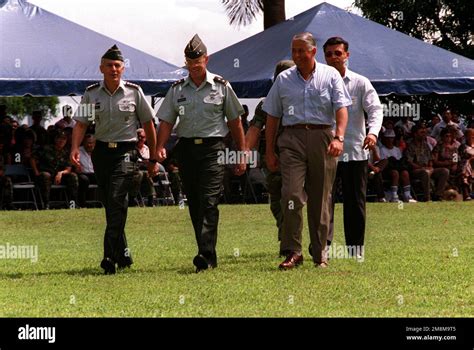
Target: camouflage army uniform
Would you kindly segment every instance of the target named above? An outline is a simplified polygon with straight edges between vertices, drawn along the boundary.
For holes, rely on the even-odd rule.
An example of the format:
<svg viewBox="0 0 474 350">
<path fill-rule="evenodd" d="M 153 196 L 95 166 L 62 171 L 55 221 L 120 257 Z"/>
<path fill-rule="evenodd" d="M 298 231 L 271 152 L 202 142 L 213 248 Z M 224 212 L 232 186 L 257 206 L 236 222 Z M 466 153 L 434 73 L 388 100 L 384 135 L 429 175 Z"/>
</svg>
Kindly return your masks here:
<svg viewBox="0 0 474 350">
<path fill-rule="evenodd" d="M 250 126 L 253 126 L 261 130 L 261 138 L 258 146 L 258 150 L 260 154 L 260 157 L 266 178 L 267 187 L 270 197 L 270 209 L 276 221 L 276 224 L 278 228 L 278 239 L 281 239 L 282 216 L 281 203 L 281 193 L 282 181 L 281 172 L 279 171 L 272 173 L 267 169 L 265 159 L 265 148 L 264 131 L 262 131 L 266 122 L 266 113 L 261 109 L 264 101 L 263 99 L 257 106 L 255 110 L 255 116 L 250 122 Z M 281 123 L 277 134 L 280 135 L 282 130 Z"/>
<path fill-rule="evenodd" d="M 5 169 L 5 164 L 3 155 L 0 154 L 0 209 L 11 209 L 12 205 L 13 191 L 13 186 L 12 181 L 10 177 L 4 175 Z"/>
<path fill-rule="evenodd" d="M 49 203 L 51 186 L 57 173 L 71 166 L 69 159 L 69 150 L 65 147 L 58 151 L 54 145 L 48 145 L 43 148 L 35 151 L 34 157 L 37 161 L 40 173 L 37 179 L 37 182 L 39 186 L 42 199 L 45 207 L 48 207 Z M 61 184 L 66 186 L 67 195 L 69 199 L 77 203 L 78 189 L 79 184 L 77 174 L 72 173 L 62 175 Z"/>
</svg>

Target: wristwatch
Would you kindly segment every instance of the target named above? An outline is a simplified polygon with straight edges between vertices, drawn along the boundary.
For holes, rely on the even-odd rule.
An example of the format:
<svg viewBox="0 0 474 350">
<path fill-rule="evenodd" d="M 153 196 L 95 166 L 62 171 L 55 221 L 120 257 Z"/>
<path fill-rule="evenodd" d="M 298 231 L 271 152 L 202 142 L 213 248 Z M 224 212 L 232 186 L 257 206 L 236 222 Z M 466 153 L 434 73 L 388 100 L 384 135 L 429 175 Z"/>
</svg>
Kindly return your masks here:
<svg viewBox="0 0 474 350">
<path fill-rule="evenodd" d="M 159 163 L 157 162 L 159 161 L 155 159 L 151 159 L 151 157 L 148 161 L 153 164 Z"/>
<path fill-rule="evenodd" d="M 335 137 L 334 135 L 334 139 L 336 139 L 340 141 L 342 144 L 344 141 L 344 136 L 340 136 L 336 135 Z"/>
</svg>

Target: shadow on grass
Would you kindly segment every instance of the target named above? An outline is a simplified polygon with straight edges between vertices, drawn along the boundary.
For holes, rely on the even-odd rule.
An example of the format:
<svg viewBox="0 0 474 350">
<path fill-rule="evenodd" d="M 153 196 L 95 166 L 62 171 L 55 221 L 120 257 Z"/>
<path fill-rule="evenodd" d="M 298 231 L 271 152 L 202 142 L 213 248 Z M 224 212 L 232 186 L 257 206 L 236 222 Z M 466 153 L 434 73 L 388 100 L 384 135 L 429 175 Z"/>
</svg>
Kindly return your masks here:
<svg viewBox="0 0 474 350">
<path fill-rule="evenodd" d="M 218 268 L 215 269 L 221 272 L 222 267 L 227 270 L 227 267 L 231 267 L 229 272 L 236 272 L 236 267 L 243 266 L 249 270 L 268 271 L 273 271 L 277 270 L 278 262 L 274 268 L 272 264 L 271 266 L 266 265 L 270 262 L 273 263 L 276 259 L 280 259 L 276 254 L 261 252 L 256 253 L 246 254 L 237 257 L 231 254 L 229 254 L 218 257 Z M 189 275 L 196 274 L 195 268 L 192 264 L 192 259 L 191 258 L 188 266 L 171 267 L 163 269 L 168 272 L 175 272 L 181 275 Z M 214 269 L 208 269 L 199 273 L 205 273 L 212 272 Z"/>
<path fill-rule="evenodd" d="M 85 277 L 86 276 L 100 276 L 104 275 L 103 270 L 99 267 L 88 267 L 80 269 L 74 269 L 63 271 L 38 272 L 26 273 L 8 273 L 4 274 L 0 273 L 0 278 L 19 279 L 26 277 L 40 277 L 45 276 L 64 275 Z M 117 271 L 116 275 L 135 273 L 141 273 L 144 271 L 127 268 L 127 269 Z"/>
</svg>

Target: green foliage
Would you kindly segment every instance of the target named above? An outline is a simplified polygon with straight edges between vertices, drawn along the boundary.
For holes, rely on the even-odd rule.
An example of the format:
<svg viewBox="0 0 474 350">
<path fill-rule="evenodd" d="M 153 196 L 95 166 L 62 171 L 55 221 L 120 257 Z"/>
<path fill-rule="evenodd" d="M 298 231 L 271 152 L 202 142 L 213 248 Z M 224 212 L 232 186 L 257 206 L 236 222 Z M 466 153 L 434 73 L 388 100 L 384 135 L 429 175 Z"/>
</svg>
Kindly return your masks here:
<svg viewBox="0 0 474 350">
<path fill-rule="evenodd" d="M 57 112 L 57 105 L 59 104 L 59 100 L 57 96 L 47 97 L 40 97 L 25 96 L 21 97 L 0 97 L 0 105 L 7 105 L 7 114 L 11 115 L 20 121 L 28 115 L 31 115 L 32 112 L 36 110 L 42 110 L 44 119 L 47 120 L 49 114 L 55 115 Z"/>
<path fill-rule="evenodd" d="M 196 274 L 191 261 L 197 250 L 188 211 L 176 207 L 130 208 L 127 224 L 127 237 L 135 262 L 132 268 L 107 277 L 98 266 L 102 257 L 104 221 L 104 209 L 0 212 L 0 245 L 38 245 L 38 263 L 32 263 L 28 260 L 0 259 L 0 317 L 231 317 L 471 317 L 474 313 L 473 283 L 474 237 L 472 232 L 474 203 L 459 202 L 411 203 L 368 203 L 367 210 L 366 254 L 364 263 L 349 259 L 331 259 L 329 269 L 316 269 L 307 254 L 308 236 L 306 224 L 304 230 L 304 265 L 296 270 L 280 272 L 277 267 L 282 260 L 278 255 L 277 233 L 268 205 L 221 205 L 218 246 L 219 268 Z M 337 204 L 335 216 L 335 244 L 344 244 L 341 206 Z"/>
<path fill-rule="evenodd" d="M 355 0 L 354 5 L 362 10 L 364 16 L 372 20 L 404 33 L 473 59 L 474 55 L 474 44 L 473 39 L 474 13 L 471 0 L 393 0 L 389 1 L 369 0 Z M 437 59 L 434 57 L 428 57 L 425 59 Z"/>
</svg>

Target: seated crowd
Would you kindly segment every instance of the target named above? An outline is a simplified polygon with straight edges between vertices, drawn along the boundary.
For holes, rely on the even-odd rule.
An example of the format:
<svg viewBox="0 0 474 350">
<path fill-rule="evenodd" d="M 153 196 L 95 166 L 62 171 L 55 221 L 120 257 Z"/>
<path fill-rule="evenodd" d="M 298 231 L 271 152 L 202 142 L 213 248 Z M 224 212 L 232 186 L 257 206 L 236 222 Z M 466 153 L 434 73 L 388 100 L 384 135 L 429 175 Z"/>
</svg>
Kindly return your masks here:
<svg viewBox="0 0 474 350">
<path fill-rule="evenodd" d="M 41 125 L 42 119 L 42 113 L 38 111 L 32 113 L 33 124 L 29 126 L 25 124 L 21 125 L 11 117 L 6 115 L 4 107 L 1 117 L 0 130 L 0 209 L 16 209 L 11 203 L 15 201 L 13 189 L 15 174 L 8 176 L 8 167 L 16 165 L 24 167 L 38 190 L 39 208 L 50 209 L 52 187 L 59 185 L 64 190 L 70 207 L 78 208 L 90 206 L 98 202 L 90 188 L 96 181 L 91 156 L 95 146 L 94 130 L 92 126 L 87 132 L 80 150 L 80 167 L 72 167 L 70 160 L 70 148 L 74 123 L 70 107 L 66 106 L 63 110 L 64 118 L 46 129 Z M 130 205 L 145 205 L 152 206 L 157 203 L 157 191 L 166 191 L 161 188 L 165 182 L 160 180 L 167 177 L 165 168 L 160 164 L 160 173 L 155 179 L 150 179 L 146 170 L 149 155 L 144 129 L 137 129 L 137 149 L 140 155 L 138 162 L 139 167 L 134 176 L 133 187 L 129 190 Z M 169 191 L 173 191 L 177 201 L 181 190 L 177 168 L 172 166 L 174 176 L 170 176 L 176 184 Z"/>
<path fill-rule="evenodd" d="M 471 199 L 474 174 L 474 126 L 470 120 L 466 124 L 458 121 L 456 115 L 446 108 L 441 117 L 434 115 L 427 125 L 424 120 L 415 123 L 407 118 L 402 118 L 398 121 L 386 117 L 376 147 L 370 152 L 369 165 L 369 187 L 379 202 L 410 202 L 448 199 L 446 194 L 455 194 L 467 201 Z M 8 165 L 20 164 L 27 169 L 38 190 L 41 208 L 48 209 L 53 185 L 62 185 L 69 201 L 73 201 L 75 207 L 87 207 L 91 196 L 90 185 L 96 184 L 91 157 L 95 142 L 93 126 L 89 129 L 81 147 L 81 166 L 75 169 L 68 158 L 74 124 L 71 107 L 65 106 L 62 119 L 46 129 L 41 125 L 42 113 L 38 111 L 32 113 L 32 126 L 22 125 L 6 114 L 5 108 L 0 108 L 0 209 L 14 209 L 12 202 L 14 198 L 12 178 L 4 173 Z M 183 198 L 178 166 L 171 152 L 177 137 L 171 137 L 167 145 L 170 156 L 160 168 L 160 176 L 150 179 L 146 170 L 149 154 L 144 129 L 137 129 L 138 170 L 134 175 L 134 183 L 129 193 L 130 205 L 155 205 L 165 189 L 159 184 L 167 184 L 172 203 L 178 204 Z M 240 195 L 241 201 L 247 201 L 249 195 L 253 196 L 253 203 L 265 190 L 265 177 L 260 174 L 260 162 L 256 168 L 237 178 L 228 168 L 223 186 L 223 200 L 231 204 Z M 254 192 L 254 182 L 261 182 L 260 194 Z"/>
<path fill-rule="evenodd" d="M 423 120 L 417 123 L 401 121 L 395 124 L 390 118 L 385 118 L 377 147 L 372 151 L 369 161 L 369 178 L 372 182 L 378 201 L 383 202 L 399 202 L 399 192 L 405 202 L 414 202 L 413 194 L 418 193 L 418 199 L 423 201 L 452 199 L 457 195 L 466 201 L 471 200 L 472 184 L 474 177 L 472 170 L 474 159 L 474 130 L 471 122 L 467 128 L 464 124 L 453 121 L 453 113 L 447 108 L 442 115 L 442 122 L 438 116 L 433 117 L 430 127 Z M 389 182 L 389 191 L 385 190 L 384 182 Z"/>
</svg>

